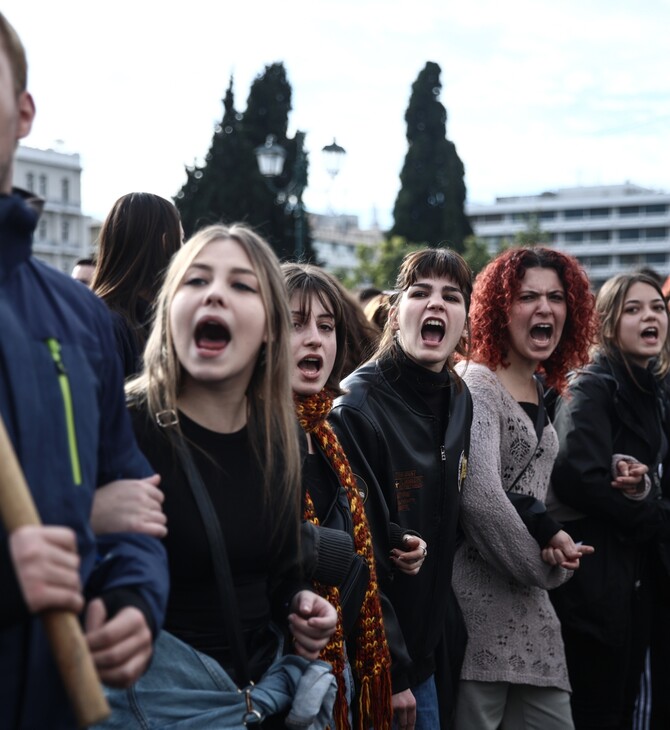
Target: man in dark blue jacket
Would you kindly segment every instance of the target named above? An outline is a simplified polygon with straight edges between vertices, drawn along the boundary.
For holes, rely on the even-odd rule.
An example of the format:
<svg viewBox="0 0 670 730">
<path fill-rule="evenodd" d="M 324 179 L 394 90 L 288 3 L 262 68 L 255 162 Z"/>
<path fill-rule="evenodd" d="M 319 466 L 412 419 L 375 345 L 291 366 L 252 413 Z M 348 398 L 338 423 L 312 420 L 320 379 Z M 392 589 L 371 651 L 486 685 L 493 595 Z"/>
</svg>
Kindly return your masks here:
<svg viewBox="0 0 670 730">
<path fill-rule="evenodd" d="M 76 727 L 37 614 L 47 609 L 70 610 L 82 615 L 93 659 L 102 681 L 113 686 L 128 686 L 146 669 L 152 652 L 152 637 L 162 625 L 168 589 L 167 561 L 160 541 L 146 535 L 119 533 L 95 537 L 90 526 L 91 503 L 96 487 L 118 479 L 141 479 L 153 474 L 133 438 L 124 402 L 120 364 L 115 352 L 110 317 L 103 303 L 74 280 L 33 259 L 30 248 L 38 214 L 20 196 L 11 194 L 13 155 L 18 141 L 30 132 L 35 106 L 26 89 L 26 60 L 21 41 L 0 12 L 0 411 L 44 525 L 19 528 L 8 535 L 0 529 L 0 728 L 72 728 Z"/>
</svg>

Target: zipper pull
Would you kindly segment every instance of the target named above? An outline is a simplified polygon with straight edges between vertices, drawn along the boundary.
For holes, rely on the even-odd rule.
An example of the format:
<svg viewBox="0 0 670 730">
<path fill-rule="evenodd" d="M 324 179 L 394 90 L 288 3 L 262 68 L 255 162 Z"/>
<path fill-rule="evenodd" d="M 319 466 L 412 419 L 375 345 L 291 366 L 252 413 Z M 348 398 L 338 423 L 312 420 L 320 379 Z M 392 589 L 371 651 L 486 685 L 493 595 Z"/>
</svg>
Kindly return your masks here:
<svg viewBox="0 0 670 730">
<path fill-rule="evenodd" d="M 61 348 L 60 344 L 58 340 L 54 338 L 50 338 L 46 341 L 59 374 L 65 375 L 66 371 L 61 357 Z"/>
<path fill-rule="evenodd" d="M 444 445 L 441 445 L 440 448 L 441 456 L 441 460 L 444 462 L 446 462 L 446 451 Z"/>
</svg>

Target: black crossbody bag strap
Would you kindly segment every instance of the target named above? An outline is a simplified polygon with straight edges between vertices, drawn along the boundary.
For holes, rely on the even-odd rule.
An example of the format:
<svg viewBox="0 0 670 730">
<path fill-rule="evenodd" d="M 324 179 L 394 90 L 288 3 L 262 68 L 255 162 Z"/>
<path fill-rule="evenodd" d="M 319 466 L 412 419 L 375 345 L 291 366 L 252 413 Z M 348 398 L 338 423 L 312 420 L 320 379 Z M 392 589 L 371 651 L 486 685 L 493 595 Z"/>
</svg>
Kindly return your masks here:
<svg viewBox="0 0 670 730">
<path fill-rule="evenodd" d="M 248 660 L 244 644 L 238 605 L 225 544 L 220 523 L 209 495 L 194 461 L 189 447 L 183 439 L 173 439 L 176 444 L 178 456 L 196 501 L 205 529 L 210 548 L 217 585 L 221 601 L 224 621 L 239 686 L 246 687 L 251 684 Z"/>
<path fill-rule="evenodd" d="M 519 473 L 512 484 L 504 491 L 510 492 L 517 484 L 532 462 L 540 443 L 545 425 L 546 415 L 546 411 L 544 405 L 544 389 L 539 379 L 534 377 L 538 393 L 538 409 L 534 425 L 537 438 L 536 446 L 531 455 L 528 461 Z"/>
</svg>

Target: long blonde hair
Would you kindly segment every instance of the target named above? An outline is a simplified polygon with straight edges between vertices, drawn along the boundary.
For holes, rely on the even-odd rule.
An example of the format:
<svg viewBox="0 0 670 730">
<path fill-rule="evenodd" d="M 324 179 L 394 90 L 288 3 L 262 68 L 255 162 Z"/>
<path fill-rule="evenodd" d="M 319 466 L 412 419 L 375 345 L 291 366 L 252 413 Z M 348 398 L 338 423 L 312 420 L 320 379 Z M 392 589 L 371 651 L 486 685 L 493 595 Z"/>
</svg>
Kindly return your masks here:
<svg viewBox="0 0 670 730">
<path fill-rule="evenodd" d="M 170 309 L 175 295 L 189 267 L 207 245 L 219 240 L 231 240 L 239 244 L 249 258 L 257 278 L 266 318 L 267 341 L 259 356 L 247 390 L 248 408 L 248 426 L 251 444 L 263 469 L 266 504 L 276 511 L 275 526 L 282 525 L 282 519 L 296 513 L 299 507 L 301 475 L 298 434 L 291 388 L 290 315 L 284 279 L 277 258 L 268 243 L 243 223 L 229 226 L 212 225 L 200 230 L 175 254 L 168 269 L 156 303 L 154 322 L 144 352 L 144 364 L 142 372 L 125 386 L 128 400 L 137 403 L 145 403 L 152 418 L 162 411 L 177 411 L 179 395 L 184 379 L 184 371 L 177 356 L 170 324 Z"/>
</svg>

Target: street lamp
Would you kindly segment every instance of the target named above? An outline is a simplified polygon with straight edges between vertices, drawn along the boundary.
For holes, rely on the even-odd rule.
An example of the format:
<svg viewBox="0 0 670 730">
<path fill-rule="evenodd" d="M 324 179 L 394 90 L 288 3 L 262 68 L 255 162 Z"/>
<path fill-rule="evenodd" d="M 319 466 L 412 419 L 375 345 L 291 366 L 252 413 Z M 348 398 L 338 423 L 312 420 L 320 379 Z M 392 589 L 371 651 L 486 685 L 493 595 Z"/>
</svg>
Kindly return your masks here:
<svg viewBox="0 0 670 730">
<path fill-rule="evenodd" d="M 333 143 L 322 148 L 323 158 L 324 158 L 326 170 L 332 179 L 336 177 L 340 170 L 346 153 L 345 149 L 337 144 L 334 137 Z"/>
<path fill-rule="evenodd" d="M 278 202 L 285 205 L 285 211 L 295 217 L 295 259 L 300 260 L 304 252 L 304 209 L 302 196 L 307 183 L 307 161 L 304 149 L 304 132 L 296 132 L 296 158 L 291 179 L 284 190 L 278 189 L 271 181 L 282 173 L 287 153 L 285 149 L 277 143 L 274 135 L 268 135 L 264 144 L 254 149 L 259 169 L 269 187 L 275 194 Z"/>
</svg>

